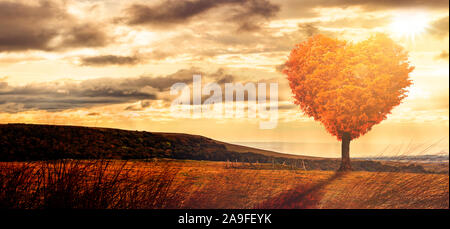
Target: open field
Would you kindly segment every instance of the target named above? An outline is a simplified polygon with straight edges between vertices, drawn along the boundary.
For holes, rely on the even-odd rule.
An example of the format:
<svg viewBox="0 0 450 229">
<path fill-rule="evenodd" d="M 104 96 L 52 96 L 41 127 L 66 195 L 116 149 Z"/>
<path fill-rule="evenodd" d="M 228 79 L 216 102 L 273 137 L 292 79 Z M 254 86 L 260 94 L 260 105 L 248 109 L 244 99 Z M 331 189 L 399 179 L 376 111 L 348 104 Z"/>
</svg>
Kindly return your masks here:
<svg viewBox="0 0 450 229">
<path fill-rule="evenodd" d="M 449 208 L 449 179 L 448 174 L 397 173 L 393 172 L 360 172 L 339 173 L 328 171 L 307 171 L 265 164 L 177 160 L 131 161 L 79 160 L 66 160 L 55 162 L 0 162 L 0 206 L 4 208 Z"/>
</svg>

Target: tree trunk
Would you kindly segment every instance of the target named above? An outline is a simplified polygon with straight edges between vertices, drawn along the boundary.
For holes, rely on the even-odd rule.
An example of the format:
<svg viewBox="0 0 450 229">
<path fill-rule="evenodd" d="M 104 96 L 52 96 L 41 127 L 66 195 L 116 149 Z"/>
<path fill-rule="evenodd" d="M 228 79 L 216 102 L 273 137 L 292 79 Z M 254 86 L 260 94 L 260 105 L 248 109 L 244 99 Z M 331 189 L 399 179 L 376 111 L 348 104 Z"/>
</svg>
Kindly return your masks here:
<svg viewBox="0 0 450 229">
<path fill-rule="evenodd" d="M 350 135 L 348 132 L 344 132 L 342 136 L 342 146 L 341 150 L 342 156 L 341 161 L 341 165 L 339 169 L 339 171 L 350 171 L 352 170 L 350 160 L 349 149 L 350 151 L 350 142 L 351 140 Z"/>
</svg>

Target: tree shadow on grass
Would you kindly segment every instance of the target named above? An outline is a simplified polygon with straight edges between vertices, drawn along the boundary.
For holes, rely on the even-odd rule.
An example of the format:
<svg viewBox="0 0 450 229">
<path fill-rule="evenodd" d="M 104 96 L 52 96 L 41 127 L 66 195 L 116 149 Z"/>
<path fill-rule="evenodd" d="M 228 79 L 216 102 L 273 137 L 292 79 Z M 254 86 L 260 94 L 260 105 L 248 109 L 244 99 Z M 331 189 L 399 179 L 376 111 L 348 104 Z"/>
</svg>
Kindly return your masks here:
<svg viewBox="0 0 450 229">
<path fill-rule="evenodd" d="M 326 180 L 315 184 L 301 184 L 296 187 L 281 194 L 275 197 L 269 199 L 255 206 L 256 209 L 311 209 L 318 208 L 318 205 L 323 195 L 322 188 L 339 178 L 348 173 L 346 172 L 336 172 L 335 174 Z"/>
</svg>

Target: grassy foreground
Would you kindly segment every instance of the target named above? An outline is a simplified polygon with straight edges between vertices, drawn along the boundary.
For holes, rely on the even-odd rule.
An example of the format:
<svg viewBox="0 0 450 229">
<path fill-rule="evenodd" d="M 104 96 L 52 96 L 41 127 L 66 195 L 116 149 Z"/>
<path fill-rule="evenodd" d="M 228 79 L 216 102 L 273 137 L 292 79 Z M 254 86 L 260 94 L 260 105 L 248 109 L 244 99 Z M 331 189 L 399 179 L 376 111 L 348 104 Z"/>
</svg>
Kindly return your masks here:
<svg viewBox="0 0 450 229">
<path fill-rule="evenodd" d="M 294 170 L 267 164 L 260 164 L 196 161 L 162 160 L 146 162 L 142 161 L 96 160 L 62 160 L 58 161 L 34 162 L 0 162 L 0 208 L 87 208 L 102 209 L 106 208 L 121 209 L 158 208 L 359 208 L 449 208 L 449 179 L 448 174 L 397 173 L 393 172 L 359 172 L 339 173 L 327 171 L 314 171 Z"/>
</svg>

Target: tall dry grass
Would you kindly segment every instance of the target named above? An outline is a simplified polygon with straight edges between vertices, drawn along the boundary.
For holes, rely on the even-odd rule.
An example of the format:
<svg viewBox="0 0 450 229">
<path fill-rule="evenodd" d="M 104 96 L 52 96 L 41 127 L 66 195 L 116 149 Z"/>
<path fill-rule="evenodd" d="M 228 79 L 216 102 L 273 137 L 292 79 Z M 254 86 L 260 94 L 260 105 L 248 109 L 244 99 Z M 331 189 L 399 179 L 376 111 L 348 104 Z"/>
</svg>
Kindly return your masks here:
<svg viewBox="0 0 450 229">
<path fill-rule="evenodd" d="M 306 182 L 299 182 L 297 186 L 269 199 L 258 204 L 253 208 L 282 208 L 286 209 L 295 208 L 316 208 L 339 209 L 436 209 L 449 208 L 449 186 L 448 173 L 437 174 L 404 172 L 401 168 L 416 166 L 418 162 L 410 160 L 410 156 L 421 156 L 426 155 L 442 141 L 442 139 L 430 144 L 412 144 L 412 140 L 408 145 L 401 145 L 390 147 L 386 147 L 377 157 L 377 159 L 383 159 L 386 155 L 398 161 L 381 161 L 381 163 L 389 165 L 392 168 L 390 172 L 382 172 L 378 171 L 368 172 L 357 171 L 341 173 L 337 172 L 328 179 L 315 184 Z M 437 163 L 427 165 L 431 167 L 441 166 Z"/>
<path fill-rule="evenodd" d="M 393 172 L 371 172 L 369 173 L 350 173 L 333 183 L 329 184 L 324 192 L 325 194 L 319 204 L 320 208 L 355 209 L 422 209 L 449 208 L 449 188 L 448 175 L 436 174 L 426 174 Z"/>
<path fill-rule="evenodd" d="M 379 172 L 361 173 L 355 172 L 347 174 L 334 183 L 330 184 L 327 188 L 334 191 L 327 191 L 320 204 L 323 208 L 368 209 L 403 209 L 418 208 L 422 209 L 445 208 L 449 208 L 449 185 L 448 174 L 404 173 L 399 168 L 395 169 L 391 172 Z M 412 144 L 412 140 L 409 144 L 390 147 L 386 147 L 383 151 L 379 153 L 379 158 L 386 156 L 394 158 L 399 162 L 390 162 L 393 166 L 394 164 L 414 166 L 417 162 L 409 160 L 409 156 L 422 156 L 427 154 L 444 139 L 441 139 L 430 144 Z"/>
<path fill-rule="evenodd" d="M 163 163 L 156 165 L 157 169 L 142 169 L 135 167 L 133 163 L 104 160 L 83 161 L 77 160 L 59 160 L 54 161 L 27 163 L 0 163 L 0 208 L 42 209 L 53 208 L 111 209 L 143 209 L 166 208 L 179 208 L 183 202 L 182 194 L 185 190 L 186 186 L 174 184 L 174 180 L 180 170 Z"/>
</svg>

